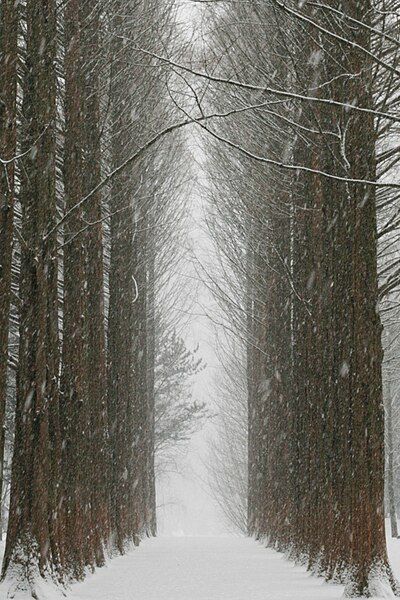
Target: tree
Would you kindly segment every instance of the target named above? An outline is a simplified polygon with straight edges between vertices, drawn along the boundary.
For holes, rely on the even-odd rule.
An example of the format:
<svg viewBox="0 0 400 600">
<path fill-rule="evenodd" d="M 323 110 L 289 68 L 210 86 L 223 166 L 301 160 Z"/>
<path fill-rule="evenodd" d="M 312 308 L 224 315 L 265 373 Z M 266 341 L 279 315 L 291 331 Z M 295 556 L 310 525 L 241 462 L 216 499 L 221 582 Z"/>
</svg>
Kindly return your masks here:
<svg viewBox="0 0 400 600">
<path fill-rule="evenodd" d="M 90 402 L 90 425 L 91 437 L 89 445 L 91 456 L 89 479 L 92 472 L 92 481 L 89 485 L 91 496 L 90 500 L 96 564 L 101 566 L 104 562 L 104 546 L 109 540 L 109 500 L 108 477 L 110 466 L 107 401 L 107 388 L 104 289 L 103 194 L 99 191 L 85 207 L 84 221 L 87 225 L 85 245 L 86 249 L 86 272 L 87 290 L 86 295 L 88 387 Z M 84 86 L 83 179 L 87 183 L 83 194 L 87 194 L 99 184 L 102 178 L 101 117 L 101 91 L 100 87 L 102 63 L 101 40 L 101 4 L 93 7 L 85 2 L 81 9 L 81 25 L 83 53 L 86 59 L 83 69 Z"/>
<path fill-rule="evenodd" d="M 63 443 L 62 471 L 65 520 L 65 540 L 67 568 L 76 579 L 82 577 L 84 568 L 94 564 L 92 537 L 93 528 L 88 482 L 90 464 L 85 459 L 90 450 L 87 433 L 90 429 L 90 400 L 88 383 L 87 336 L 85 321 L 87 308 L 85 291 L 86 281 L 85 265 L 86 261 L 86 250 L 83 236 L 76 233 L 84 228 L 83 209 L 78 207 L 67 219 L 64 226 L 63 267 L 63 328 L 61 388 L 62 392 L 61 419 Z M 73 0 L 66 5 L 64 15 L 65 54 L 64 60 L 65 80 L 65 133 L 63 170 L 66 214 L 76 205 L 83 196 L 84 189 L 83 170 L 84 100 L 84 79 L 82 59 L 82 34 L 78 2 Z"/>
<path fill-rule="evenodd" d="M 12 577 L 10 584 L 15 591 L 28 588 L 32 595 L 37 594 L 38 579 L 50 570 L 56 577 L 61 576 L 62 550 L 60 543 L 59 498 L 57 485 L 60 454 L 60 439 L 58 425 L 58 376 L 59 368 L 57 278 L 57 242 L 55 234 L 49 236 L 49 229 L 56 220 L 55 151 L 56 79 L 55 74 L 56 15 L 54 2 L 40 3 L 27 1 L 27 16 L 26 69 L 23 112 L 25 126 L 23 136 L 24 167 L 21 183 L 21 202 L 23 210 L 21 237 L 21 282 L 20 347 L 17 380 L 16 427 L 11 486 L 10 513 L 3 571 L 3 576 Z"/>
<path fill-rule="evenodd" d="M 1 429 L 0 444 L 0 496 L 3 489 L 3 478 L 5 435 L 5 418 L 7 386 L 8 351 L 9 318 L 12 274 L 11 276 L 15 185 L 15 164 L 17 133 L 16 113 L 17 97 L 17 49 L 18 27 L 18 8 L 12 0 L 7 0 L 0 6 L 0 71 L 2 75 L 0 85 L 0 146 L 1 150 L 0 165 L 0 290 L 0 425 Z"/>
<path fill-rule="evenodd" d="M 208 410 L 204 404 L 192 400 L 191 386 L 194 376 L 203 369 L 202 359 L 197 357 L 198 347 L 192 351 L 187 348 L 184 341 L 175 330 L 170 331 L 164 324 L 159 329 L 157 337 L 156 363 L 155 370 L 155 449 L 157 464 L 157 470 L 159 474 L 165 472 L 174 461 L 178 447 L 188 441 L 193 433 L 200 427 L 203 420 L 209 416 Z"/>
<path fill-rule="evenodd" d="M 218 230 L 218 247 L 223 249 L 223 269 L 233 266 L 232 289 L 216 284 L 217 297 L 233 314 L 228 321 L 247 342 L 249 413 L 249 531 L 298 560 L 306 560 L 310 569 L 329 578 L 346 580 L 348 596 L 374 595 L 381 579 L 395 587 L 386 557 L 383 512 L 383 431 L 380 324 L 376 309 L 378 301 L 376 231 L 376 157 L 374 119 L 377 104 L 373 86 L 374 66 L 391 70 L 370 51 L 373 26 L 367 7 L 352 2 L 345 8 L 334 3 L 320 8 L 273 1 L 264 5 L 213 7 L 221 50 L 230 54 L 212 71 L 182 67 L 214 87 L 215 108 L 229 117 L 213 127 L 202 125 L 203 130 L 231 150 L 236 171 L 235 179 L 226 162 L 213 162 L 227 200 L 216 193 L 217 211 L 225 221 Z M 289 195 L 282 180 L 277 185 L 273 169 L 293 174 Z M 239 186 L 242 178 L 256 183 L 251 191 Z M 345 539 L 332 538 L 336 531 L 342 531 Z M 237 32 L 232 50 L 232 22 Z M 367 531 L 374 531 L 372 545 Z M 354 32 L 353 23 L 363 24 Z M 265 81 L 255 85 L 261 74 Z"/>
<path fill-rule="evenodd" d="M 134 22 L 119 2 L 80 3 L 73 0 L 58 10 L 50 1 L 41 7 L 29 2 L 21 7 L 21 23 L 9 2 L 1 3 L 1 21 L 10 25 L 1 41 L 8 54 L 1 54 L 7 77 L 4 88 L 9 104 L 6 120 L 1 121 L 1 135 L 7 143 L 4 170 L 9 175 L 4 226 L 4 307 L 1 336 L 4 347 L 4 377 L 8 362 L 17 372 L 15 440 L 11 481 L 11 503 L 3 576 L 10 591 L 26 589 L 40 598 L 42 579 L 50 579 L 57 584 L 84 577 L 85 569 L 104 564 L 105 552 L 125 551 L 133 540 L 136 544 L 144 534 L 155 534 L 154 427 L 154 382 L 159 272 L 168 277 L 174 228 L 183 210 L 172 208 L 175 197 L 167 183 L 166 166 L 170 158 L 163 154 L 159 140 L 188 123 L 183 121 L 162 127 L 171 114 L 163 99 L 161 114 L 159 98 L 163 93 L 164 70 L 136 61 L 131 46 L 148 38 L 154 44 L 162 43 L 156 34 L 161 23 L 167 29 L 170 5 L 132 2 L 130 7 L 137 18 Z M 21 120 L 16 121 L 16 61 L 17 23 L 26 38 L 21 45 L 24 80 Z M 12 216 L 14 186 L 17 200 L 15 215 L 16 251 L 11 255 L 13 237 Z M 16 157 L 15 140 L 18 127 L 21 140 L 21 153 Z M 13 398 L 9 398 L 7 420 L 12 422 Z M 12 323 L 11 343 L 8 348 L 8 320 Z M 13 378 L 9 376 L 9 393 L 13 395 Z M 126 363 L 120 360 L 121 347 L 126 353 Z M 13 293 L 20 278 L 19 295 Z M 15 163 L 18 180 L 13 184 Z M 19 339 L 19 354 L 13 348 Z M 6 378 L 0 385 L 3 394 Z M 57 43 L 61 32 L 63 44 Z"/>
<path fill-rule="evenodd" d="M 134 464 L 134 439 L 130 440 L 130 436 L 138 435 L 135 430 L 133 405 L 135 401 L 134 340 L 133 318 L 134 304 L 138 292 L 136 287 L 133 245 L 134 229 L 133 195 L 138 192 L 130 181 L 134 176 L 135 170 L 130 168 L 113 180 L 110 204 L 111 219 L 110 224 L 110 292 L 108 322 L 108 404 L 112 466 L 110 486 L 111 500 L 111 526 L 116 548 L 122 553 L 127 542 L 133 539 L 138 540 L 140 533 L 133 484 L 136 476 L 133 472 Z M 113 58 L 111 78 L 111 103 L 113 130 L 112 140 L 112 166 L 116 167 L 122 162 L 126 146 L 130 141 L 129 135 L 132 130 L 132 107 L 130 103 L 130 91 L 126 86 L 126 66 L 130 64 L 127 56 L 128 46 L 115 34 L 113 44 Z M 124 31 L 125 20 L 122 5 L 115 3 L 113 7 L 114 14 L 112 24 L 114 31 Z M 120 348 L 124 348 L 124 361 L 120 360 Z M 125 420 L 119 417 L 125 414 Z"/>
</svg>

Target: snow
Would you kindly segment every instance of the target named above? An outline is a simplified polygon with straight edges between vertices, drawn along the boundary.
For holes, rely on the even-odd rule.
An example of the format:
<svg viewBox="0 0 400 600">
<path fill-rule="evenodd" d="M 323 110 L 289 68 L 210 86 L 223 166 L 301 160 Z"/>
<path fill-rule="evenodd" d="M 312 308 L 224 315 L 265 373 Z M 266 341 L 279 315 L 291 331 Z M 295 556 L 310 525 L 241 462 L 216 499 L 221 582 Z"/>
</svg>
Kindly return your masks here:
<svg viewBox="0 0 400 600">
<path fill-rule="evenodd" d="M 321 579 L 311 575 L 302 567 L 295 566 L 278 553 L 249 538 L 237 536 L 162 537 L 144 540 L 140 546 L 124 556 L 111 559 L 106 566 L 87 576 L 85 581 L 71 586 L 65 596 L 43 580 L 38 591 L 43 600 L 93 600 L 312 600 L 341 600 L 345 586 L 326 583 Z M 388 538 L 389 555 L 396 576 L 400 580 L 400 539 L 395 540 Z M 28 595 L 19 592 L 14 600 L 28 600 Z M 385 589 L 380 591 L 380 599 L 394 596 L 385 596 Z M 4 549 L 4 543 L 0 543 L 0 555 Z M 0 600 L 8 598 L 0 593 Z"/>
<path fill-rule="evenodd" d="M 342 595 L 344 586 L 330 585 L 307 573 L 304 568 L 294 566 L 277 553 L 248 538 L 228 536 L 224 537 L 163 537 L 147 540 L 126 556 L 113 559 L 108 565 L 87 578 L 83 583 L 75 584 L 67 596 L 68 600 L 280 600 L 338 600 Z"/>
<path fill-rule="evenodd" d="M 23 560 L 27 560 L 24 556 L 21 565 L 16 566 L 14 570 L 8 574 L 5 580 L 0 583 L 0 600 L 32 600 L 33 597 L 39 600 L 65 600 L 65 595 L 64 591 L 55 585 L 53 581 L 40 577 L 39 573 L 33 577 L 35 582 L 32 594 L 32 588 L 22 576 L 21 578 L 21 572 L 24 576 Z M 2 563 L 5 549 L 5 540 L 0 540 L 0 563 Z M 34 592 L 37 595 L 33 596 Z"/>
</svg>

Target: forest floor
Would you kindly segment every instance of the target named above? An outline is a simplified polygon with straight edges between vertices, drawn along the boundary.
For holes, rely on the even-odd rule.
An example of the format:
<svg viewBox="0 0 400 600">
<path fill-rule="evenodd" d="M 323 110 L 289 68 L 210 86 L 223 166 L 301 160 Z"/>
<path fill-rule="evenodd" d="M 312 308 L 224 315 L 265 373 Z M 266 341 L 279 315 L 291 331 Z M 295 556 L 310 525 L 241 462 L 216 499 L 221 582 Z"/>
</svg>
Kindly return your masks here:
<svg viewBox="0 0 400 600">
<path fill-rule="evenodd" d="M 67 600 L 134 600 L 139 598 L 143 600 L 315 600 L 337 600 L 342 596 L 343 586 L 329 585 L 305 572 L 303 568 L 293 566 L 279 554 L 249 539 L 242 537 L 160 537 L 144 541 L 140 548 L 123 557 L 116 558 L 82 583 L 73 585 Z"/>
<path fill-rule="evenodd" d="M 73 585 L 67 600 L 186 600 L 339 600 L 343 593 L 343 586 L 325 583 L 322 579 L 312 576 L 303 568 L 292 565 L 280 553 L 267 549 L 247 537 L 161 537 L 144 541 L 139 548 L 125 556 L 114 559 L 104 568 L 91 575 L 82 583 Z M 397 577 L 400 577 L 400 540 L 388 540 L 391 558 Z"/>
<path fill-rule="evenodd" d="M 278 553 L 268 549 L 251 539 L 233 536 L 219 537 L 160 537 L 143 541 L 139 548 L 122 557 L 114 558 L 103 568 L 88 576 L 84 582 L 72 585 L 65 596 L 48 590 L 42 596 L 49 600 L 131 600 L 340 600 L 343 593 L 343 586 L 325 583 L 322 579 L 310 575 L 304 568 L 295 566 Z M 388 539 L 390 558 L 396 576 L 400 581 L 400 540 Z M 0 542 L 0 555 L 4 544 Z"/>
</svg>

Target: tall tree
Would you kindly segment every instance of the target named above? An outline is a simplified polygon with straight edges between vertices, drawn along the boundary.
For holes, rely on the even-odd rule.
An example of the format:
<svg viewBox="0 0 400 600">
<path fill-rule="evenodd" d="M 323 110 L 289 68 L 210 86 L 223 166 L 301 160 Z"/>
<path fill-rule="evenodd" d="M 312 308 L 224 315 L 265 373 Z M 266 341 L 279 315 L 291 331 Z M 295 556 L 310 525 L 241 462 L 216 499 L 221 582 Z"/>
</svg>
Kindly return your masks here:
<svg viewBox="0 0 400 600">
<path fill-rule="evenodd" d="M 90 499 L 96 564 L 101 565 L 104 561 L 103 545 L 109 540 L 109 500 L 108 479 L 110 464 L 108 429 L 106 356 L 105 339 L 103 218 L 103 196 L 100 192 L 93 195 L 90 202 L 85 205 L 84 228 L 86 251 L 86 275 L 87 363 L 88 395 L 90 415 L 89 419 L 91 467 Z M 93 6 L 89 3 L 84 3 L 81 7 L 81 15 L 82 45 L 85 62 L 83 66 L 84 88 L 84 97 L 83 118 L 84 122 L 83 141 L 83 168 L 84 194 L 88 194 L 100 184 L 102 176 L 101 121 L 101 71 L 104 61 L 102 56 L 101 21 L 101 2 Z"/>
<path fill-rule="evenodd" d="M 17 369 L 15 452 L 13 457 L 10 520 L 3 574 L 13 590 L 27 589 L 40 598 L 40 581 L 47 577 L 61 581 L 82 579 L 87 569 L 103 564 L 107 550 L 123 552 L 143 535 L 156 534 L 154 454 L 155 453 L 155 375 L 159 251 L 171 239 L 168 221 L 175 196 L 170 193 L 156 201 L 156 140 L 168 112 L 159 111 L 161 69 L 155 69 L 149 58 L 139 62 L 131 46 L 159 43 L 158 30 L 167 25 L 169 3 L 101 0 L 97 3 L 73 1 L 61 5 L 49 1 L 0 4 L 1 61 L 7 80 L 1 86 L 0 130 L 6 153 L 1 159 L 1 294 L 0 426 L 2 421 L 7 365 L 7 326 L 10 317 L 11 272 L 14 286 L 20 270 L 21 307 L 16 294 L 11 319 L 15 330 L 19 320 L 19 361 L 12 350 L 12 366 Z M 21 3 L 21 72 L 24 74 L 22 118 L 16 123 L 17 14 Z M 16 251 L 11 265 L 14 188 L 19 192 L 15 223 Z M 16 156 L 16 129 L 18 124 L 22 142 L 20 156 Z M 20 179 L 14 187 L 15 162 Z"/>
<path fill-rule="evenodd" d="M 0 85 L 0 146 L 1 150 L 0 177 L 0 425 L 1 429 L 0 438 L 0 495 L 2 494 L 5 438 L 5 417 L 7 386 L 8 348 L 9 321 L 11 286 L 11 265 L 12 259 L 15 180 L 15 163 L 17 132 L 16 110 L 17 92 L 17 46 L 19 14 L 18 5 L 12 0 L 6 0 L 0 6 L 0 71 L 2 75 Z"/>
<path fill-rule="evenodd" d="M 138 541 L 139 531 L 138 517 L 134 500 L 134 449 L 135 439 L 139 434 L 134 421 L 135 377 L 133 346 L 134 342 L 133 315 L 135 299 L 138 293 L 135 272 L 133 244 L 134 240 L 134 227 L 133 196 L 135 189 L 134 169 L 127 169 L 113 179 L 110 201 L 110 292 L 108 320 L 108 404 L 112 468 L 110 484 L 111 502 L 111 528 L 114 544 L 118 552 L 123 552 L 127 543 L 133 539 Z M 130 138 L 132 130 L 132 108 L 130 104 L 130 91 L 126 85 L 126 81 L 129 49 L 120 36 L 115 33 L 112 45 L 113 59 L 111 76 L 112 152 L 112 168 L 121 165 L 126 147 L 131 147 Z M 119 0 L 113 3 L 112 12 L 112 32 L 126 32 L 126 20 L 124 8 Z M 124 361 L 120 357 L 120 349 L 124 347 Z"/>
<path fill-rule="evenodd" d="M 251 178 L 257 193 L 241 189 L 242 207 L 229 196 L 230 208 L 218 209 L 226 220 L 225 237 L 217 240 L 237 279 L 236 293 L 247 289 L 247 303 L 239 304 L 218 285 L 217 294 L 236 315 L 237 335 L 243 335 L 243 308 L 248 311 L 249 445 L 249 524 L 251 533 L 266 538 L 272 546 L 286 550 L 293 558 L 308 562 L 308 567 L 329 579 L 336 578 L 347 583 L 346 594 L 354 596 L 381 594 L 380 585 L 394 586 L 385 548 L 383 502 L 382 352 L 377 308 L 376 141 L 373 116 L 380 98 L 374 95 L 374 73 L 377 65 L 393 73 L 392 65 L 382 64 L 372 50 L 373 8 L 372 4 L 330 2 L 319 8 L 306 3 L 296 6 L 276 0 L 261 5 L 214 8 L 222 48 L 229 51 L 230 62 L 221 62 L 212 82 L 221 86 L 215 97 L 219 107 L 232 108 L 231 119 L 216 128 L 205 127 L 213 137 L 235 151 L 241 174 L 250 159 L 255 167 Z M 255 256 L 243 267 L 243 258 L 229 239 L 234 231 Z M 226 163 L 217 171 L 234 197 L 239 183 L 231 179 Z M 260 73 L 265 77 L 266 103 L 250 92 Z M 285 194 L 283 180 L 274 180 L 274 168 L 294 173 Z M 254 178 L 263 168 L 266 187 Z M 237 35 L 231 51 L 232 16 Z M 292 386 L 283 381 L 293 371 Z M 285 131 L 295 131 L 293 138 L 281 134 Z M 249 217 L 254 219 L 253 227 L 245 227 Z M 254 85 L 254 92 L 261 93 L 261 85 Z M 258 336 L 252 335 L 255 322 Z M 261 349 L 261 360 L 255 360 Z"/>
<path fill-rule="evenodd" d="M 84 92 L 82 37 L 80 17 L 80 2 L 73 0 L 65 5 L 64 20 L 65 52 L 64 60 L 65 82 L 65 136 L 63 169 L 66 213 L 72 210 L 64 225 L 63 298 L 62 390 L 63 476 L 66 557 L 69 562 L 68 568 L 75 577 L 82 577 L 84 566 L 92 566 L 94 561 L 91 535 L 93 531 L 89 489 L 87 483 L 90 476 L 90 465 L 86 459 L 90 452 L 89 433 L 91 428 L 88 377 L 86 323 L 86 275 L 85 268 L 86 258 L 85 237 L 79 233 L 84 229 L 83 208 L 74 208 L 83 196 L 84 188 L 83 172 Z"/>
<path fill-rule="evenodd" d="M 21 235 L 21 284 L 20 343 L 17 379 L 16 419 L 9 522 L 3 572 L 3 577 L 12 576 L 10 583 L 15 592 L 28 588 L 33 595 L 37 593 L 38 578 L 50 572 L 58 578 L 62 574 L 62 547 L 60 533 L 58 478 L 60 443 L 58 424 L 59 397 L 58 392 L 59 359 L 58 336 L 57 265 L 57 242 L 55 233 L 49 233 L 56 219 L 55 156 L 56 81 L 55 68 L 56 46 L 56 17 L 55 2 L 38 3 L 28 0 L 26 8 L 27 23 L 26 44 L 26 71 L 24 87 L 22 150 L 25 154 L 21 171 L 21 201 L 23 213 Z"/>
</svg>

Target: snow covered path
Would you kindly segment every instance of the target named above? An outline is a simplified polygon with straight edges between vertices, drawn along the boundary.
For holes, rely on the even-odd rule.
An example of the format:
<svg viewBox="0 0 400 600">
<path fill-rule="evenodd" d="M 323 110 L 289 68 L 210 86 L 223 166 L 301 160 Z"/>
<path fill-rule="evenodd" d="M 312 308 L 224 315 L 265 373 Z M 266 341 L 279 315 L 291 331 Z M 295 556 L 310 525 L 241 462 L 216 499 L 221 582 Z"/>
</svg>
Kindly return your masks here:
<svg viewBox="0 0 400 600">
<path fill-rule="evenodd" d="M 123 557 L 119 557 L 111 561 L 108 566 L 88 577 L 83 583 L 75 584 L 68 595 L 68 600 L 313 600 L 339 600 L 342 594 L 342 586 L 326 584 L 320 579 L 310 576 L 304 569 L 291 565 L 279 554 L 264 548 L 252 540 L 242 537 L 162 537 L 144 541 L 138 549 Z"/>
</svg>

